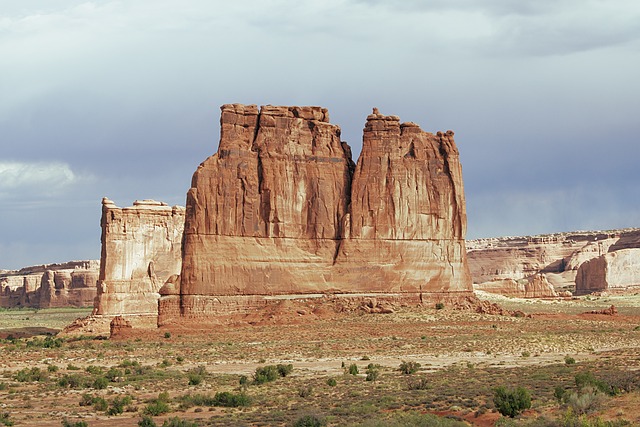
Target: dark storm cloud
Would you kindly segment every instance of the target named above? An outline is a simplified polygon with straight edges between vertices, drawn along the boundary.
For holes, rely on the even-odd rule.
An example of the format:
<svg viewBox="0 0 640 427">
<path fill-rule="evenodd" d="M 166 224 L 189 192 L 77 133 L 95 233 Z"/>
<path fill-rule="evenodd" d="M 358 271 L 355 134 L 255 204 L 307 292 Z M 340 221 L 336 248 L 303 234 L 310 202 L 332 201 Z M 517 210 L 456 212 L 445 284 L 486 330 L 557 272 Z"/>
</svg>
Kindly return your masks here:
<svg viewBox="0 0 640 427">
<path fill-rule="evenodd" d="M 219 106 L 224 103 L 321 105 L 329 108 L 332 122 L 342 126 L 342 136 L 359 154 L 364 121 L 372 106 L 420 124 L 427 131 L 454 129 L 463 164 L 469 216 L 469 235 L 473 237 L 590 228 L 612 228 L 640 224 L 640 175 L 635 164 L 640 155 L 638 112 L 640 108 L 639 6 L 634 2 L 558 1 L 383 1 L 329 0 L 321 2 L 268 1 L 140 0 L 133 2 L 47 1 L 15 2 L 0 14 L 0 55 L 7 66 L 0 67 L 0 164 L 9 165 L 14 180 L 0 184 L 0 268 L 99 256 L 100 197 L 108 196 L 122 206 L 144 197 L 182 205 L 194 169 L 217 149 Z M 19 171 L 48 170 L 32 180 L 15 181 Z M 44 181 L 56 191 L 42 191 Z"/>
</svg>

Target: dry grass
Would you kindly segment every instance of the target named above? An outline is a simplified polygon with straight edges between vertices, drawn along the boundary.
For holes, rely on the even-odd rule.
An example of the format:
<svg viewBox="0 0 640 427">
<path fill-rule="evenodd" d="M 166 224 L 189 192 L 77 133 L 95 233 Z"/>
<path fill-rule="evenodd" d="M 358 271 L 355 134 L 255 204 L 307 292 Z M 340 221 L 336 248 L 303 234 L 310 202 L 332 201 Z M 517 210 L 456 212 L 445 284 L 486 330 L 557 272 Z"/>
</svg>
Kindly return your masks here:
<svg viewBox="0 0 640 427">
<path fill-rule="evenodd" d="M 555 303 L 511 299 L 499 302 L 508 308 L 537 314 L 530 318 L 500 317 L 446 309 L 403 308 L 390 315 L 338 314 L 335 319 L 283 324 L 216 328 L 196 335 L 173 329 L 167 339 L 163 329 L 122 341 L 66 340 L 59 349 L 27 345 L 28 339 L 1 342 L 0 350 L 0 412 L 9 414 L 18 426 L 59 426 L 65 416 L 71 421 L 85 420 L 90 426 L 136 425 L 146 407 L 163 392 L 168 392 L 170 413 L 155 417 L 156 422 L 176 416 L 197 421 L 201 425 L 291 426 L 302 415 L 313 414 L 330 425 L 357 425 L 369 420 L 367 425 L 399 425 L 395 418 L 408 411 L 404 422 L 423 413 L 452 416 L 473 425 L 490 426 L 500 417 L 493 410 L 492 389 L 499 385 L 520 385 L 531 391 L 534 409 L 524 414 L 530 420 L 541 414 L 553 418 L 564 413 L 554 396 L 555 386 L 575 390 L 574 374 L 588 370 L 600 378 L 612 378 L 640 365 L 640 301 L 633 299 L 580 300 Z M 596 413 L 605 419 L 623 418 L 639 424 L 638 396 L 636 391 L 609 398 Z M 227 408 L 207 404 L 180 409 L 185 395 L 199 396 L 201 403 L 223 391 L 250 396 L 250 406 Z M 293 363 L 292 374 L 261 385 L 252 384 L 251 377 L 259 366 Z M 119 415 L 108 416 L 105 411 L 90 405 L 80 406 L 84 394 L 110 402 L 128 395 L 132 400 Z M 59 328 L 61 318 L 71 312 L 37 312 L 40 324 L 32 326 Z M 35 315 L 25 312 L 0 311 L 0 327 L 16 327 L 16 319 Z M 45 374 L 41 381 L 17 381 L 16 372 L 35 367 Z M 619 316 L 580 315 L 586 311 L 605 308 L 612 303 L 619 307 Z M 397 370 L 403 360 L 422 364 L 415 374 L 407 375 Z M 365 381 L 368 364 L 379 365 L 377 381 Z M 198 385 L 189 385 L 190 376 L 195 372 L 202 377 Z M 358 366 L 360 375 L 344 373 L 351 363 Z M 566 355 L 575 358 L 576 364 L 565 364 Z M 97 378 L 109 378 L 103 389 Z M 248 384 L 240 385 L 242 375 L 248 378 Z"/>
</svg>

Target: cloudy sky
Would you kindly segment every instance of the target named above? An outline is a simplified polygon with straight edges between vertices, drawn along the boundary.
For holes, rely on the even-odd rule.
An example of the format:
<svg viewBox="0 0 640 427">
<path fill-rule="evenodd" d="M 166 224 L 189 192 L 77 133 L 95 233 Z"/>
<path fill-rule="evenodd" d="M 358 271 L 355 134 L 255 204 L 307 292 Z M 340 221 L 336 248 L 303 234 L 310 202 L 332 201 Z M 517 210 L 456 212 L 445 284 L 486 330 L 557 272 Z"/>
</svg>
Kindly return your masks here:
<svg viewBox="0 0 640 427">
<path fill-rule="evenodd" d="M 137 199 L 152 198 L 182 205 L 195 167 L 218 148 L 220 104 L 228 103 L 325 106 L 356 154 L 360 152 L 362 127 L 373 106 L 432 131 L 453 129 L 461 152 L 469 218 L 468 238 L 640 226 L 640 3 L 636 0 L 325 0 L 321 1 L 265 0 L 126 0 L 117 1 L 33 0 L 0 2 L 0 269 L 78 259 L 98 259 L 100 250 L 100 200 L 106 195 L 123 207 Z"/>
</svg>

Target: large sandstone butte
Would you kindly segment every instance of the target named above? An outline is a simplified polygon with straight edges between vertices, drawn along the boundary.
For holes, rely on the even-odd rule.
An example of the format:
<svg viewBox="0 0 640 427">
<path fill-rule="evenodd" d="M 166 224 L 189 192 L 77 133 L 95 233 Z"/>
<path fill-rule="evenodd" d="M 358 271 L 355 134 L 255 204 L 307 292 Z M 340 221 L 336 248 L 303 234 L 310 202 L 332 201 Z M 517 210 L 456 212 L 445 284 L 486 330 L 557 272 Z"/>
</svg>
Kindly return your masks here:
<svg viewBox="0 0 640 427">
<path fill-rule="evenodd" d="M 398 116 L 383 116 L 376 110 L 368 116 L 364 131 L 362 153 L 355 168 L 349 146 L 340 140 L 340 128 L 329 122 L 327 110 L 319 107 L 281 107 L 232 104 L 222 106 L 220 146 L 217 153 L 203 162 L 195 173 L 187 197 L 181 277 L 170 280 L 161 290 L 160 324 L 238 312 L 246 312 L 270 299 L 345 294 L 353 296 L 365 294 L 417 302 L 427 299 L 470 295 L 472 291 L 465 250 L 466 214 L 461 168 L 452 132 L 432 134 L 422 131 L 415 123 L 400 123 Z"/>
<path fill-rule="evenodd" d="M 101 236 L 102 248 L 101 252 L 100 271 L 97 284 L 97 292 L 91 324 L 95 324 L 95 332 L 104 332 L 108 330 L 110 321 L 116 316 L 124 314 L 133 325 L 142 326 L 155 326 L 157 322 L 158 300 L 160 296 L 158 292 L 167 279 L 180 272 L 181 258 L 181 244 L 184 220 L 184 208 L 175 206 L 171 208 L 164 203 L 151 200 L 136 201 L 132 207 L 119 208 L 111 200 L 104 198 L 102 202 Z"/>
</svg>

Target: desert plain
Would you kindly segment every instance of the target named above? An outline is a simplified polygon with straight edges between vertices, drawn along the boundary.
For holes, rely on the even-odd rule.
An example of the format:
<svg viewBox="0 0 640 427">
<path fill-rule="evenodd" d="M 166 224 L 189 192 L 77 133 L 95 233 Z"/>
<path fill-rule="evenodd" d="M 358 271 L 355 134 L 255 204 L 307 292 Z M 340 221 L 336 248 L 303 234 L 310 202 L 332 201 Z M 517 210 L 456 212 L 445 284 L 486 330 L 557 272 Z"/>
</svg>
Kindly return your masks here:
<svg viewBox="0 0 640 427">
<path fill-rule="evenodd" d="M 134 426 L 138 425 L 261 426 L 320 425 L 342 426 L 429 425 L 439 426 L 548 425 L 640 425 L 639 365 L 640 359 L 640 295 L 602 295 L 549 300 L 512 298 L 480 293 L 480 298 L 499 305 L 509 315 L 479 314 L 474 306 L 396 306 L 392 313 L 369 313 L 362 307 L 347 307 L 338 301 L 319 302 L 312 299 L 278 302 L 246 317 L 204 329 L 165 327 L 154 330 L 132 330 L 109 339 L 101 336 L 59 336 L 53 335 L 77 317 L 90 313 L 88 309 L 13 309 L 0 311 L 0 412 L 6 425 L 27 426 Z M 501 416 L 493 402 L 494 390 L 498 386 L 526 388 L 531 395 L 531 407 L 515 418 Z M 596 392 L 589 402 L 570 401 L 567 396 L 578 393 L 577 377 L 590 377 L 611 387 L 612 393 Z M 269 366 L 279 367 L 283 375 L 261 382 L 259 373 Z M 614 304 L 615 315 L 590 313 L 605 310 Z M 564 399 L 557 394 L 564 389 Z"/>
</svg>

